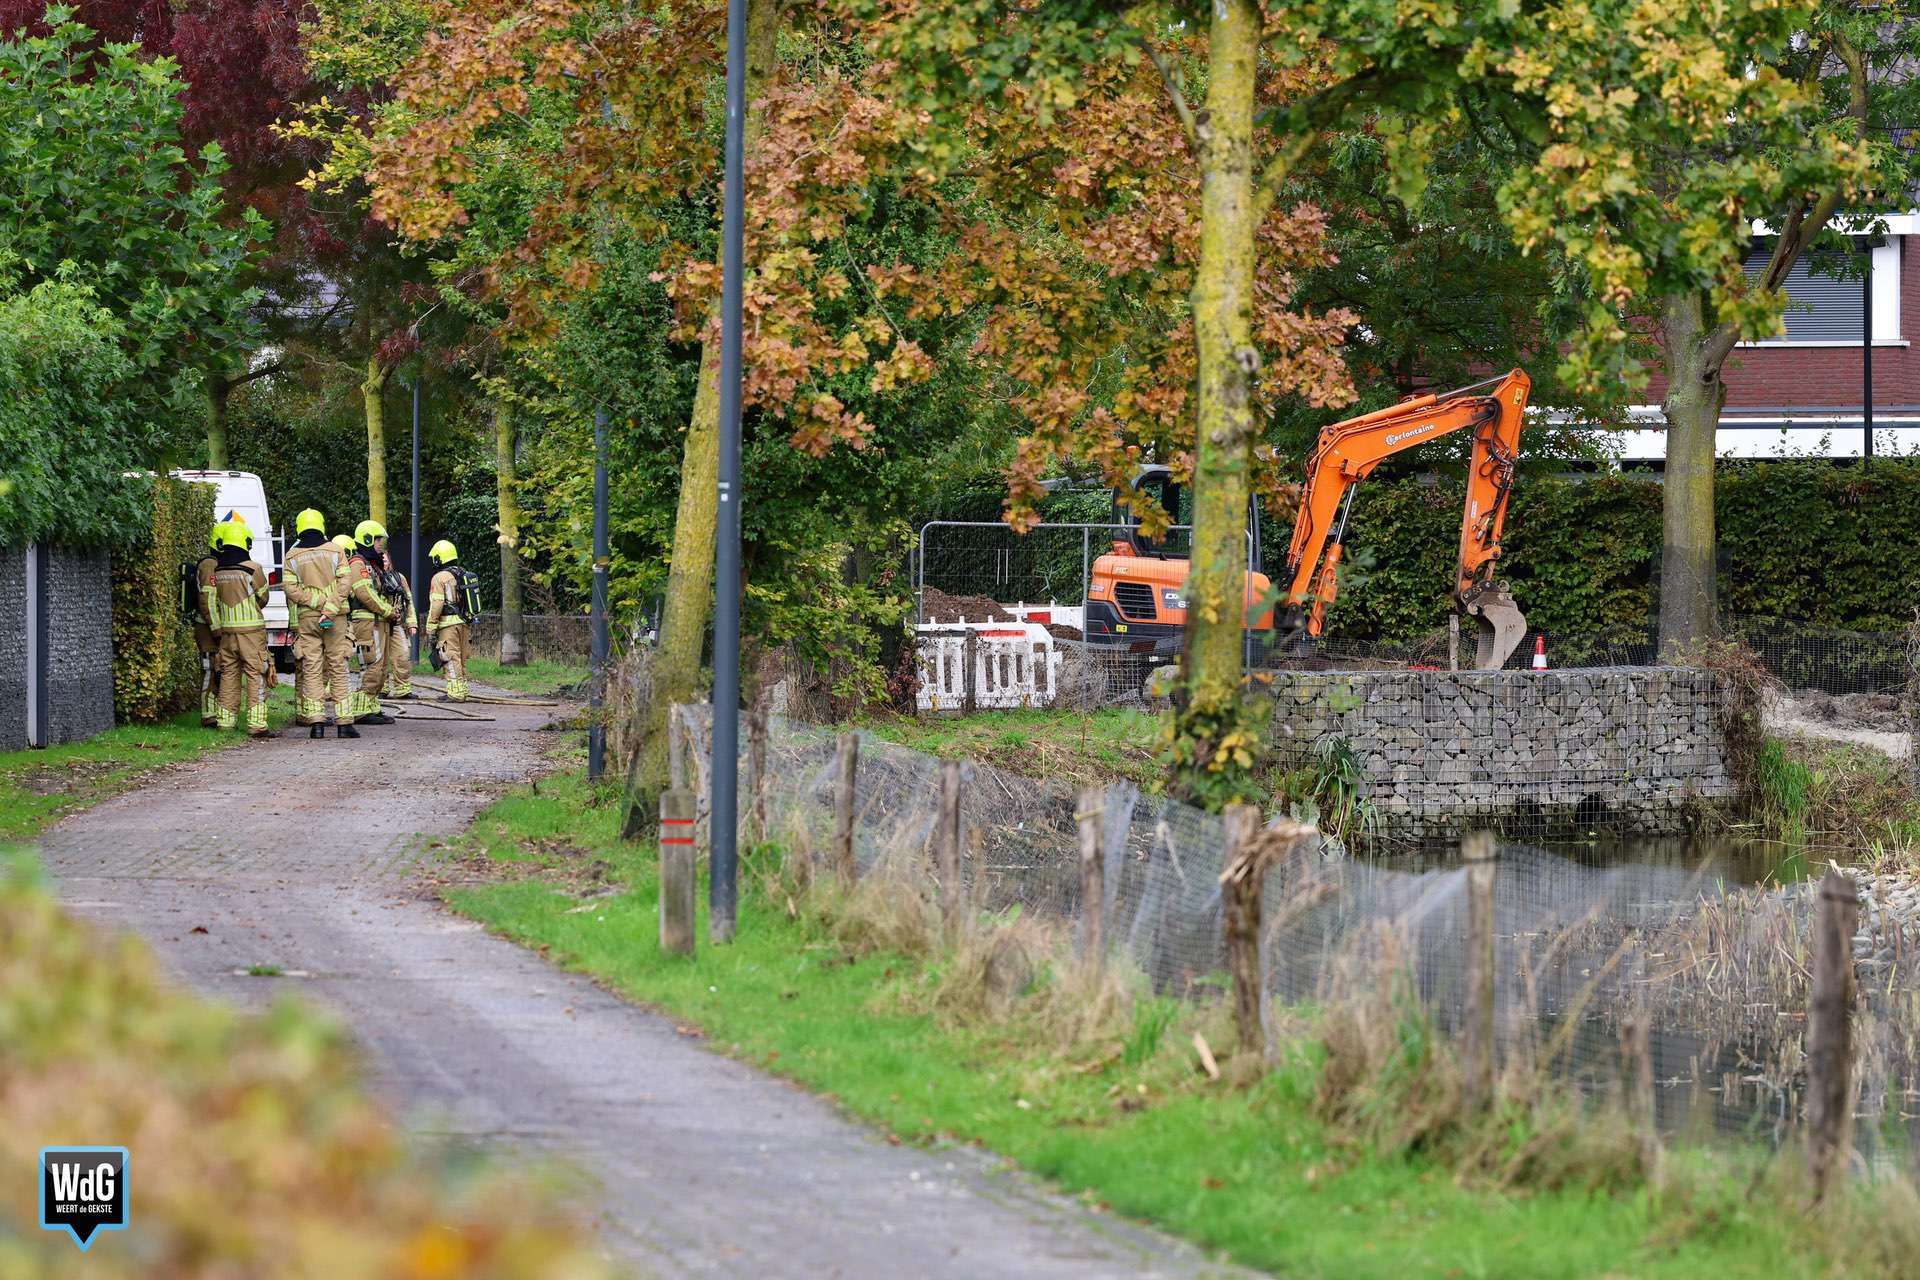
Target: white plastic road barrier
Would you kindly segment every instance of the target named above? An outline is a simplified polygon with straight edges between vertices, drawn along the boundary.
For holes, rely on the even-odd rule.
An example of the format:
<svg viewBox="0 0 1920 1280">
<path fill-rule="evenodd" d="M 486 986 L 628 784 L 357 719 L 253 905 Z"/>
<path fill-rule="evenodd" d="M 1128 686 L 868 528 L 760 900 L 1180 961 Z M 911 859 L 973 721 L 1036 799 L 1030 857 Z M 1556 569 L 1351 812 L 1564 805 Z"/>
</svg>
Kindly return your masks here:
<svg viewBox="0 0 1920 1280">
<path fill-rule="evenodd" d="M 1034 622 L 957 620 L 947 623 L 934 619 L 915 628 L 920 680 L 916 706 L 926 711 L 956 711 L 965 707 L 968 678 L 966 651 L 970 632 L 976 637 L 971 677 L 975 709 L 1006 709 L 1051 706 L 1056 696 L 1058 672 L 1064 657 L 1043 625 Z"/>
</svg>

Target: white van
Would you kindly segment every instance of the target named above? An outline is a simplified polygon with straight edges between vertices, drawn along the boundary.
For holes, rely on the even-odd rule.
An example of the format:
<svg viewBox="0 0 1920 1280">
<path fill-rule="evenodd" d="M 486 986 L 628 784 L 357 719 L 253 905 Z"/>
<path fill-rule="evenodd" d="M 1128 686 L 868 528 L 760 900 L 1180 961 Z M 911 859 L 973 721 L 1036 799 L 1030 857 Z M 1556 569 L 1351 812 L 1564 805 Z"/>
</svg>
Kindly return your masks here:
<svg viewBox="0 0 1920 1280">
<path fill-rule="evenodd" d="M 292 671 L 292 635 L 288 628 L 288 612 L 280 581 L 284 534 L 271 524 L 262 482 L 256 474 L 237 471 L 173 471 L 173 478 L 216 486 L 215 523 L 238 516 L 255 536 L 251 556 L 266 572 L 272 588 L 264 611 L 269 645 L 279 671 Z"/>
</svg>

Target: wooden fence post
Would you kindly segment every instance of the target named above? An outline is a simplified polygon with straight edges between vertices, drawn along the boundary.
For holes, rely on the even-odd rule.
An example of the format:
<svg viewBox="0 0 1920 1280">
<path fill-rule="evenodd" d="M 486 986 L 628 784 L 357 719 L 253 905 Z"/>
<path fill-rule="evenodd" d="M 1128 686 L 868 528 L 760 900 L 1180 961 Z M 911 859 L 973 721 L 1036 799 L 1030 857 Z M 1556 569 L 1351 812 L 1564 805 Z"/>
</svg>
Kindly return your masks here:
<svg viewBox="0 0 1920 1280">
<path fill-rule="evenodd" d="M 768 797 L 767 760 L 769 741 L 769 697 L 763 680 L 748 710 L 748 762 L 750 777 L 749 836 L 752 843 L 759 844 L 767 840 L 768 828 L 767 803 Z"/>
<path fill-rule="evenodd" d="M 1259 809 L 1249 805 L 1232 805 L 1223 812 L 1226 844 L 1222 875 L 1225 938 L 1228 968 L 1234 992 L 1236 1026 L 1241 1050 L 1264 1054 L 1266 1050 L 1263 979 L 1259 953 L 1264 872 Z"/>
<path fill-rule="evenodd" d="M 1644 1173 L 1650 1184 L 1657 1185 L 1661 1182 L 1662 1148 L 1657 1125 L 1654 1077 L 1650 1038 L 1650 1020 L 1642 999 L 1637 998 L 1634 1012 L 1622 1022 L 1620 1032 L 1624 1069 L 1627 1075 L 1627 1116 L 1637 1130 Z"/>
<path fill-rule="evenodd" d="M 1808 1159 L 1815 1204 L 1823 1200 L 1836 1170 L 1845 1164 L 1851 1136 L 1851 1023 L 1855 1000 L 1852 949 L 1858 911 L 1858 894 L 1852 878 L 1830 867 L 1820 883 L 1814 931 L 1814 967 L 1807 1028 L 1808 1088 Z"/>
<path fill-rule="evenodd" d="M 666 954 L 692 956 L 695 949 L 696 856 L 693 830 L 695 823 L 695 800 L 691 793 L 678 789 L 671 789 L 661 794 L 660 874 L 660 946 Z"/>
<path fill-rule="evenodd" d="M 966 628 L 962 644 L 963 686 L 962 712 L 970 715 L 978 709 L 978 692 L 976 674 L 979 650 L 979 632 L 972 628 Z"/>
<path fill-rule="evenodd" d="M 1106 952 L 1104 937 L 1104 812 L 1107 792 L 1105 786 L 1089 786 L 1081 789 L 1076 817 L 1078 823 L 1081 895 L 1080 908 L 1082 957 L 1093 965 L 1096 970 L 1104 967 Z"/>
<path fill-rule="evenodd" d="M 1495 966 L 1496 948 L 1494 911 L 1495 843 L 1491 831 L 1470 831 L 1461 838 L 1461 853 L 1467 869 L 1468 891 L 1468 1003 L 1464 1058 L 1466 1099 L 1471 1108 L 1485 1108 L 1493 1100 L 1496 1061 L 1495 1040 Z"/>
<path fill-rule="evenodd" d="M 670 789 L 678 791 L 687 790 L 687 773 L 685 765 L 686 731 L 679 703 L 669 707 L 667 716 Z"/>
<path fill-rule="evenodd" d="M 937 826 L 937 849 L 938 871 L 942 892 L 943 914 L 949 927 L 954 926 L 961 917 L 966 897 L 961 875 L 961 764 L 957 761 L 946 761 L 942 763 L 940 805 Z"/>
<path fill-rule="evenodd" d="M 833 853 L 836 876 L 842 888 L 850 888 L 856 879 L 857 871 L 853 841 L 859 737 L 856 731 L 847 731 L 839 736 L 837 747 L 837 779 L 835 795 L 835 833 Z"/>
</svg>

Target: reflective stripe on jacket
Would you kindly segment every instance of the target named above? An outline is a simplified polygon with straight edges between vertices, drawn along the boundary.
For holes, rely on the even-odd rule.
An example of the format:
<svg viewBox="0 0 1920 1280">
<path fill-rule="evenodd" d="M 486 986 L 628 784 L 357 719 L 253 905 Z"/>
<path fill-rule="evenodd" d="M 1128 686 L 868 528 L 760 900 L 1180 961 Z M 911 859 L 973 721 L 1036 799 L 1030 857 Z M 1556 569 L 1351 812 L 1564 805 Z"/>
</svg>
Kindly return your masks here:
<svg viewBox="0 0 1920 1280">
<path fill-rule="evenodd" d="M 344 570 L 344 577 L 347 593 L 352 605 L 352 617 L 357 620 L 388 619 L 396 612 L 374 589 L 370 565 L 358 555 L 349 560 Z"/>
<path fill-rule="evenodd" d="M 202 591 L 202 599 L 212 619 L 212 630 L 219 634 L 244 632 L 265 629 L 263 610 L 270 590 L 264 571 L 256 562 L 246 561 L 239 565 L 217 568 L 210 586 Z"/>
<path fill-rule="evenodd" d="M 455 575 L 451 571 L 443 570 L 434 575 L 430 584 L 430 606 L 427 622 L 427 630 L 431 635 L 444 627 L 463 624 L 466 620 L 460 614 L 463 602 L 463 592 Z"/>
<path fill-rule="evenodd" d="M 289 624 L 297 628 L 302 608 L 337 614 L 345 612 L 345 601 L 340 579 L 345 559 L 336 547 L 324 543 L 317 546 L 296 548 L 286 555 L 281 583 L 289 606 Z"/>
</svg>

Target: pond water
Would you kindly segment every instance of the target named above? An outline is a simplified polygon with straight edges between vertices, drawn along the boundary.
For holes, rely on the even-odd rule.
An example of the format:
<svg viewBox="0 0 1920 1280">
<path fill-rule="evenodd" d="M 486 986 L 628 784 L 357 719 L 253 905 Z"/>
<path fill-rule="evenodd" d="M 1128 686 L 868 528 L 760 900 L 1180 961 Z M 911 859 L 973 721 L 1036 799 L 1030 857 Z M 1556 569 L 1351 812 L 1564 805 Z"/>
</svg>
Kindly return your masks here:
<svg viewBox="0 0 1920 1280">
<path fill-rule="evenodd" d="M 1780 1144 L 1797 1138 L 1802 1094 L 1809 895 L 1788 889 L 1825 863 L 1777 842 L 1720 837 L 1620 840 L 1549 846 L 1503 843 L 1495 864 L 1496 1002 L 1504 1052 L 1540 1058 L 1555 1076 L 1592 1095 L 1618 1089 L 1628 1066 L 1618 1034 L 1623 1018 L 1644 1015 L 1649 1023 L 1657 1123 L 1667 1133 Z M 1422 1001 L 1444 1027 L 1463 1019 L 1468 953 L 1467 872 L 1454 849 L 1368 857 L 1326 869 L 1335 886 L 1276 933 L 1270 963 L 1277 991 L 1297 999 L 1326 990 L 1327 974 L 1381 923 L 1392 920 Z M 1920 1149 L 1920 1005 L 1912 968 L 1900 968 L 1863 981 L 1855 1028 L 1860 1098 L 1856 1145 L 1877 1162 L 1910 1164 Z"/>
</svg>

